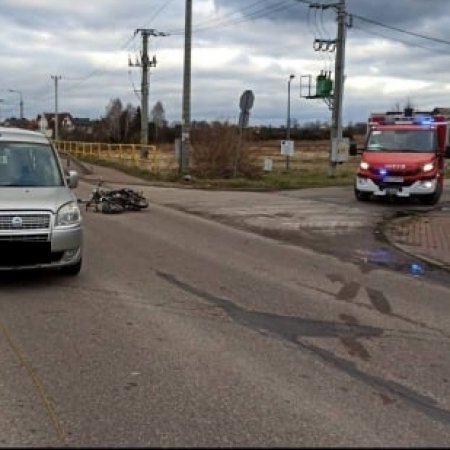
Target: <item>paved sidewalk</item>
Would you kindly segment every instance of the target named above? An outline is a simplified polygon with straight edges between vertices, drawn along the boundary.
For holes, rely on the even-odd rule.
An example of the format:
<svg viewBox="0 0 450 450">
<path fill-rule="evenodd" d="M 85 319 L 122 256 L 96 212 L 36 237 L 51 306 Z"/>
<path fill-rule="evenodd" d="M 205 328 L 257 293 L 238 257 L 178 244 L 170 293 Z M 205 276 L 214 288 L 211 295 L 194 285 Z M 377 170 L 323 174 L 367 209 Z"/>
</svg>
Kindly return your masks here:
<svg viewBox="0 0 450 450">
<path fill-rule="evenodd" d="M 274 193 L 232 192 L 223 193 L 196 190 L 195 201 L 191 200 L 192 192 L 187 184 L 183 190 L 166 183 L 150 183 L 112 169 L 88 164 L 80 166 L 72 160 L 71 168 L 78 170 L 82 179 L 93 184 L 100 180 L 106 183 L 145 187 L 152 201 L 159 199 L 158 203 L 181 209 L 187 204 L 189 197 L 190 212 L 206 213 L 211 209 L 211 217 L 215 213 L 239 215 L 251 217 L 256 208 L 261 222 L 256 226 L 279 230 L 284 223 L 288 226 L 293 225 L 297 228 L 299 218 L 292 216 L 292 211 L 308 208 L 309 217 L 306 224 L 300 225 L 300 230 L 311 227 L 311 219 L 315 228 L 319 222 L 324 224 L 322 232 L 326 232 L 326 226 L 330 227 L 329 220 L 340 220 L 340 227 L 348 231 L 353 227 L 366 226 L 374 220 L 370 213 L 370 209 L 365 209 L 364 214 L 357 209 L 360 205 L 344 207 L 343 218 L 323 214 L 314 204 L 318 202 L 298 198 L 288 194 L 274 198 Z M 423 213 L 417 212 L 411 216 L 394 219 L 388 222 L 384 228 L 385 237 L 392 245 L 417 258 L 450 271 L 450 203 L 447 195 L 441 203 L 432 210 Z M 283 217 L 291 217 L 296 220 L 279 220 Z M 158 190 L 158 186 L 168 186 Z M 339 227 L 334 226 L 334 234 Z"/>
<path fill-rule="evenodd" d="M 440 208 L 427 213 L 393 220 L 386 225 L 385 234 L 390 243 L 405 252 L 423 260 L 446 269 L 450 270 L 450 204 L 441 204 Z"/>
</svg>

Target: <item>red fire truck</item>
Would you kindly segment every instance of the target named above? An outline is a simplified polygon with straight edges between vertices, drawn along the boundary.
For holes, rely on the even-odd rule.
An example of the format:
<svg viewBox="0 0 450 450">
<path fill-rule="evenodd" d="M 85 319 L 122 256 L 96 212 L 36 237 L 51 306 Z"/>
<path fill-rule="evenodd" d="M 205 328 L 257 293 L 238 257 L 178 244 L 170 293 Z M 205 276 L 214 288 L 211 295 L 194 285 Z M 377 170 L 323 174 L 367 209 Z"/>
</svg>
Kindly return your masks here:
<svg viewBox="0 0 450 450">
<path fill-rule="evenodd" d="M 450 157 L 449 109 L 443 108 L 436 108 L 431 112 L 415 112 L 410 108 L 406 108 L 404 113 L 392 112 L 377 114 L 371 114 L 368 124 L 366 143 L 362 153 L 361 160 L 355 183 L 355 195 L 358 201 L 366 201 L 373 197 L 384 197 L 388 196 L 400 198 L 409 197 L 416 197 L 424 204 L 432 205 L 437 203 L 443 191 L 445 164 L 445 157 Z"/>
</svg>

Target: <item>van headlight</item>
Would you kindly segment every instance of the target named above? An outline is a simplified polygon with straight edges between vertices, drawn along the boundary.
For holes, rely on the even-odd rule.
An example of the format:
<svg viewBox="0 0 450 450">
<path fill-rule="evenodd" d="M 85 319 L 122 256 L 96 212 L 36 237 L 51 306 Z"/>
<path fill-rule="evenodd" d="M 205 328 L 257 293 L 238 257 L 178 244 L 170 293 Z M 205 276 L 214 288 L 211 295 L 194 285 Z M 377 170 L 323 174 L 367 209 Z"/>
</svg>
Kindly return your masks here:
<svg viewBox="0 0 450 450">
<path fill-rule="evenodd" d="M 81 223 L 81 215 L 80 210 L 76 202 L 71 202 L 62 206 L 59 210 L 56 217 L 55 226 L 58 227 L 63 227 L 77 225 Z"/>
<path fill-rule="evenodd" d="M 434 168 L 434 163 L 433 162 L 425 164 L 422 168 L 423 172 L 428 172 L 433 170 Z"/>
</svg>

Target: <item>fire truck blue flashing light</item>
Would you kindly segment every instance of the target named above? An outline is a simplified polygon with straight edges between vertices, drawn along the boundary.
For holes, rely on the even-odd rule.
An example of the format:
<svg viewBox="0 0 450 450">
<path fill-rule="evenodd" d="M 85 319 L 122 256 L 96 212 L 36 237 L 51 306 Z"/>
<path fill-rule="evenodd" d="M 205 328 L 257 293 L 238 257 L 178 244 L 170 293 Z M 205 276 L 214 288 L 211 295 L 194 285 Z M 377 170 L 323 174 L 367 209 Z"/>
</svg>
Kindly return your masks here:
<svg viewBox="0 0 450 450">
<path fill-rule="evenodd" d="M 429 116 L 419 116 L 417 117 L 416 118 L 415 123 L 422 125 L 430 125 L 434 123 L 434 121 L 433 117 Z"/>
</svg>

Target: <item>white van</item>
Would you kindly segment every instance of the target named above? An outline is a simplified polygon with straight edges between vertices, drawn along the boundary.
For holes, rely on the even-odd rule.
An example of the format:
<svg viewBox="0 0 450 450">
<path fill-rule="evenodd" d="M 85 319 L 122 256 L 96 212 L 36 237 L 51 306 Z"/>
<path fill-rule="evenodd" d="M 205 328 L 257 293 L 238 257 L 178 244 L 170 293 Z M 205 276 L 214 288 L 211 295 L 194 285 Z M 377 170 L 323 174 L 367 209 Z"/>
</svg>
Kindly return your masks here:
<svg viewBox="0 0 450 450">
<path fill-rule="evenodd" d="M 0 127 L 0 271 L 18 270 L 42 268 L 57 268 L 67 275 L 77 275 L 80 271 L 82 263 L 82 219 L 75 194 L 70 190 L 78 185 L 78 173 L 71 171 L 66 175 L 56 150 L 48 138 L 41 133 L 14 128 Z"/>
</svg>

